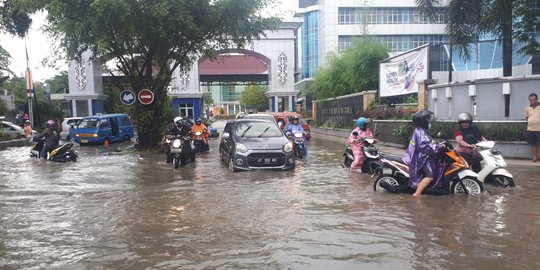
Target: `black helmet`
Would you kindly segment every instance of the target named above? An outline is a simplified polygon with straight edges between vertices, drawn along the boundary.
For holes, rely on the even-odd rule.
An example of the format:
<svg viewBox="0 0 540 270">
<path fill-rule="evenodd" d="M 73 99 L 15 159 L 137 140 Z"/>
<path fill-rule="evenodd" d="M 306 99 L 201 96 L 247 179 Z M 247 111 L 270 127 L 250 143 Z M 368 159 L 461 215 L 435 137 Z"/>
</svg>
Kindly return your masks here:
<svg viewBox="0 0 540 270">
<path fill-rule="evenodd" d="M 463 122 L 469 122 L 467 123 L 472 124 L 473 120 L 473 118 L 471 114 L 467 112 L 463 112 L 465 113 L 461 113 L 458 117 L 458 124 L 462 123 Z"/>
<path fill-rule="evenodd" d="M 422 110 L 423 111 L 419 111 L 413 114 L 413 122 L 415 126 L 420 127 L 427 129 L 429 128 L 429 125 L 432 120 L 434 113 L 430 111 Z"/>
<path fill-rule="evenodd" d="M 291 121 L 298 120 L 299 120 L 299 116 L 295 115 L 294 114 L 291 118 Z"/>
<path fill-rule="evenodd" d="M 195 123 L 202 123 L 202 120 L 199 116 L 197 119 L 196 117 Z"/>
</svg>

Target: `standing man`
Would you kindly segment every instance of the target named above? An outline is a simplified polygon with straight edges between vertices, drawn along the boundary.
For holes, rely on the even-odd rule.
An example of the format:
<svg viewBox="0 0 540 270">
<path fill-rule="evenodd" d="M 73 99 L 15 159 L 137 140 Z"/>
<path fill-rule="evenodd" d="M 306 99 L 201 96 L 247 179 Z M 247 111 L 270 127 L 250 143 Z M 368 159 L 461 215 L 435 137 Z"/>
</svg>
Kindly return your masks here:
<svg viewBox="0 0 540 270">
<path fill-rule="evenodd" d="M 538 144 L 540 144 L 540 107 L 538 101 L 538 97 L 535 93 L 531 93 L 528 98 L 530 104 L 525 109 L 525 117 L 527 121 L 527 140 L 531 147 L 531 161 L 534 162 L 538 161 L 537 148 Z"/>
</svg>

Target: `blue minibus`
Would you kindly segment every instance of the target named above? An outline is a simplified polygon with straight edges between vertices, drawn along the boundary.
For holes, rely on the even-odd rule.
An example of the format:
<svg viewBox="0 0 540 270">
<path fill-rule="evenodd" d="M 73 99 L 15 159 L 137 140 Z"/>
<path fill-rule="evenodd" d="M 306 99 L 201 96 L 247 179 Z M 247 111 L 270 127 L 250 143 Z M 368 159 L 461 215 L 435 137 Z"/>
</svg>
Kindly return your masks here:
<svg viewBox="0 0 540 270">
<path fill-rule="evenodd" d="M 81 119 L 74 132 L 73 140 L 78 143 L 83 144 L 89 144 L 93 143 L 98 144 L 105 144 L 122 141 L 131 140 L 134 135 L 134 129 L 130 117 L 126 114 L 109 114 L 101 115 L 97 115 L 84 117 Z"/>
</svg>

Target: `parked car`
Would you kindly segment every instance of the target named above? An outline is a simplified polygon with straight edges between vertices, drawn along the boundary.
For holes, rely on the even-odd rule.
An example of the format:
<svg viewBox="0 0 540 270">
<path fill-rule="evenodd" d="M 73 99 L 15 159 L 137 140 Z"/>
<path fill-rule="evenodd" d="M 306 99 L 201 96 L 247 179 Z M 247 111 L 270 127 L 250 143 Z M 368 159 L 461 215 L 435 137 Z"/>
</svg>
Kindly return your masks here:
<svg viewBox="0 0 540 270">
<path fill-rule="evenodd" d="M 0 132 L 2 133 L 9 134 L 10 137 L 14 139 L 19 138 L 25 138 L 25 134 L 24 129 L 17 125 L 11 122 L 7 121 L 0 120 Z M 38 134 L 38 132 L 34 130 L 32 130 L 32 136 L 34 136 Z"/>
<path fill-rule="evenodd" d="M 295 168 L 295 158 L 292 144 L 274 122 L 257 119 L 238 119 L 228 121 L 225 126 L 222 134 L 219 149 L 219 153 L 221 160 L 227 164 L 230 171 L 234 171 L 258 169 L 271 169 L 290 170 Z"/>
<path fill-rule="evenodd" d="M 130 140 L 134 135 L 134 129 L 131 120 L 127 114 L 107 114 L 105 115 L 99 115 L 83 117 L 75 130 L 73 140 L 80 144 L 95 143 L 102 144 Z"/>
<path fill-rule="evenodd" d="M 310 141 L 311 135 L 311 130 L 310 126 L 304 118 L 299 114 L 295 112 L 272 112 L 274 113 L 270 113 L 275 119 L 276 123 L 282 122 L 283 123 L 280 129 L 284 129 L 289 122 L 289 119 L 293 116 L 298 116 L 299 118 L 299 122 L 302 126 L 306 133 L 306 139 Z"/>
<path fill-rule="evenodd" d="M 62 132 L 60 133 L 61 139 L 66 140 L 70 140 L 72 139 L 74 135 L 74 131 L 77 126 L 82 119 L 82 117 L 72 117 L 68 118 L 65 118 L 62 123 Z"/>
</svg>

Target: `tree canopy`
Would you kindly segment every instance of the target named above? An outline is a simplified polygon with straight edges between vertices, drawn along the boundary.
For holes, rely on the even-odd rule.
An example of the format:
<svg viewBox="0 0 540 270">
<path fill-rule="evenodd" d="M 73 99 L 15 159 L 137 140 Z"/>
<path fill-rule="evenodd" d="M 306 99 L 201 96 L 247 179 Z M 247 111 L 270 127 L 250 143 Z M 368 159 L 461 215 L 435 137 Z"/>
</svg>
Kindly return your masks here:
<svg viewBox="0 0 540 270">
<path fill-rule="evenodd" d="M 256 106 L 257 111 L 261 112 L 269 109 L 269 104 L 268 99 L 265 94 L 267 89 L 267 86 L 255 85 L 249 85 L 246 90 L 242 95 L 240 103 L 243 106 Z"/>
<path fill-rule="evenodd" d="M 78 59 L 84 51 L 91 50 L 95 56 L 113 58 L 118 61 L 118 68 L 125 76 L 133 90 L 149 89 L 154 92 L 154 102 L 149 105 L 138 104 L 132 107 L 131 115 L 135 118 L 139 146 L 144 149 L 156 146 L 160 139 L 160 134 L 167 117 L 164 115 L 167 97 L 166 89 L 170 82 L 173 72 L 178 68 L 189 69 L 192 62 L 202 56 L 212 57 L 215 52 L 223 49 L 243 47 L 249 44 L 253 40 L 262 36 L 265 30 L 274 28 L 280 20 L 276 18 L 265 18 L 260 15 L 260 11 L 274 0 L 110 0 L 106 1 L 94 0 L 48 0 L 40 7 L 48 11 L 49 30 L 59 41 L 69 58 Z M 35 1 L 29 0 L 21 0 L 29 5 Z"/>
<path fill-rule="evenodd" d="M 318 69 L 310 88 L 316 99 L 325 99 L 359 92 L 378 88 L 379 72 L 379 62 L 388 57 L 387 49 L 383 45 L 372 39 L 358 39 L 353 41 L 353 45 L 341 54 L 331 54 L 328 59 L 327 65 Z"/>
</svg>

